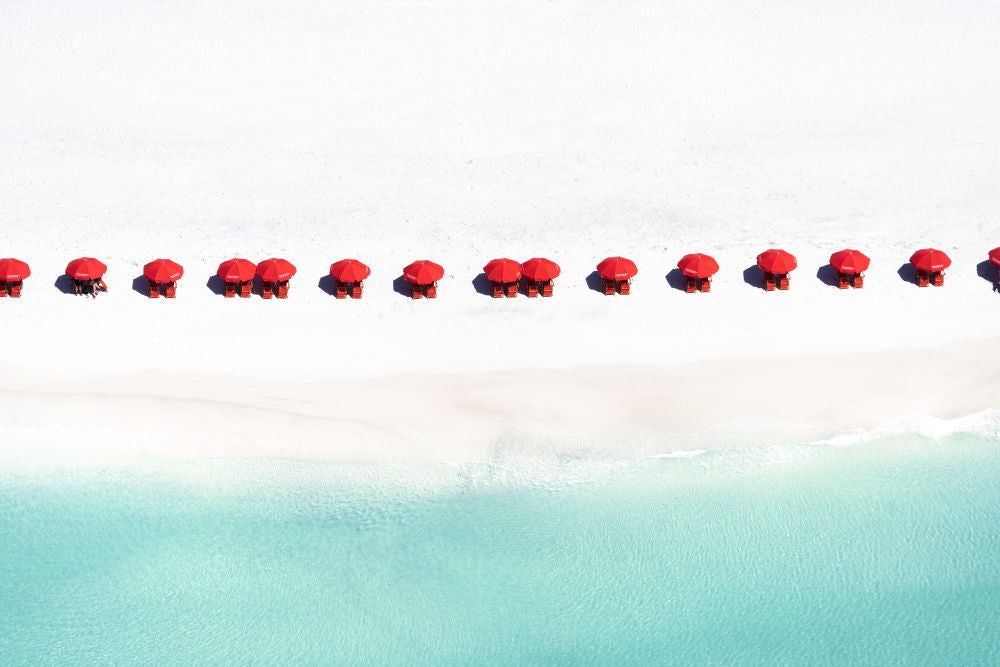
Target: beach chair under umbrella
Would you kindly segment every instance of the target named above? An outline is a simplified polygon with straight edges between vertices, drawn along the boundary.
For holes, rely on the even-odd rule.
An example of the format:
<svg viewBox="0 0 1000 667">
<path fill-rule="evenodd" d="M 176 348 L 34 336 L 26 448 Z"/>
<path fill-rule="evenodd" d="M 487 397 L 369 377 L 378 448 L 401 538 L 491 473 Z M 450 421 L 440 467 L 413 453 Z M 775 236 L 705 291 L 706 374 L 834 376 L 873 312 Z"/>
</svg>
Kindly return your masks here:
<svg viewBox="0 0 1000 667">
<path fill-rule="evenodd" d="M 636 265 L 632 260 L 618 256 L 604 258 L 596 267 L 599 274 L 604 279 L 604 293 L 609 296 L 617 291 L 624 296 L 630 293 L 631 280 L 638 272 Z"/>
</svg>

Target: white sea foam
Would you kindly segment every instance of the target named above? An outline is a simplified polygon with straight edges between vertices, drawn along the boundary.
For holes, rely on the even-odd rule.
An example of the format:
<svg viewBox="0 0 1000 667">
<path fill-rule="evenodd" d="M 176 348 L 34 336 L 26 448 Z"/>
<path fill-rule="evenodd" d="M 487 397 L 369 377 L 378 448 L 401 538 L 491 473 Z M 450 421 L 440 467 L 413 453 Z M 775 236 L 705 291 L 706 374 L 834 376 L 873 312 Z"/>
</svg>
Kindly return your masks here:
<svg viewBox="0 0 1000 667">
<path fill-rule="evenodd" d="M 602 435 L 603 448 L 595 450 L 576 440 L 518 434 L 500 438 L 489 457 L 451 462 L 370 462 L 276 459 L 272 457 L 113 457 L 85 460 L 16 455 L 17 448 L 3 448 L 4 478 L 64 484 L 85 483 L 95 475 L 127 482 L 140 472 L 142 479 L 181 486 L 199 494 L 244 495 L 256 489 L 274 494 L 286 485 L 315 486 L 325 494 L 342 495 L 347 508 L 357 514 L 359 498 L 369 498 L 373 504 L 368 511 L 380 514 L 375 505 L 398 506 L 426 497 L 525 488 L 555 491 L 580 485 L 599 484 L 628 475 L 653 473 L 682 484 L 689 477 L 740 475 L 764 469 L 777 476 L 818 459 L 828 460 L 830 448 L 849 450 L 858 448 L 911 446 L 915 438 L 945 441 L 954 436 L 973 436 L 992 443 L 1000 440 L 1000 410 L 988 410 L 950 420 L 914 416 L 890 421 L 871 429 L 855 430 L 817 439 L 791 438 L 789 427 L 776 428 L 770 442 L 763 427 L 756 429 L 753 446 L 695 434 L 686 441 L 696 440 L 700 446 L 684 448 L 685 436 L 622 432 Z"/>
<path fill-rule="evenodd" d="M 852 446 L 883 437 L 901 435 L 910 435 L 933 439 L 940 439 L 957 434 L 975 435 L 991 439 L 1000 439 L 1000 409 L 987 409 L 975 413 L 951 419 L 945 419 L 924 415 L 909 415 L 889 420 L 872 429 L 854 430 L 816 441 L 815 444 L 838 446 Z"/>
</svg>

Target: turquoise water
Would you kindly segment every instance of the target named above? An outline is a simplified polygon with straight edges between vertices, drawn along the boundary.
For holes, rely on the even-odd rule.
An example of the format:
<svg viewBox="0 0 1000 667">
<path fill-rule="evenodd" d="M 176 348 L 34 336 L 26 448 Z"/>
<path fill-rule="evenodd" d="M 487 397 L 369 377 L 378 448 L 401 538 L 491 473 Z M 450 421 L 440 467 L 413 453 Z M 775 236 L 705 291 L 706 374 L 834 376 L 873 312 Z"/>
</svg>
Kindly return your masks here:
<svg viewBox="0 0 1000 667">
<path fill-rule="evenodd" d="M 502 465 L 385 467 L 305 462 L 208 460 L 83 470 L 53 466 L 0 472 L 0 661 L 5 664 L 166 663 L 484 663 L 995 664 L 1000 662 L 1000 440 L 958 433 L 937 439 L 897 434 L 850 446 L 811 445 L 637 460 L 506 461 Z"/>
</svg>

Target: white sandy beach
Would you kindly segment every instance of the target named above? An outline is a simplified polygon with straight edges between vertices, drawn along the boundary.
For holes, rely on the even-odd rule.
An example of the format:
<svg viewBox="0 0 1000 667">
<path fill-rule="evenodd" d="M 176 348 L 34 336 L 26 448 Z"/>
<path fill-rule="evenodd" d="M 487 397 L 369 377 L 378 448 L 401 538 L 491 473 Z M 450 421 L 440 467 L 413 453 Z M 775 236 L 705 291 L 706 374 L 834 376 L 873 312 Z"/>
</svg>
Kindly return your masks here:
<svg viewBox="0 0 1000 667">
<path fill-rule="evenodd" d="M 602 432 L 695 433 L 719 424 L 788 424 L 827 431 L 873 426 L 909 413 L 950 418 L 997 406 L 1000 301 L 980 265 L 999 240 L 1000 48 L 995 38 L 996 8 L 986 3 L 943 2 L 826 4 L 602 2 L 218 3 L 69 3 L 57 11 L 17 2 L 0 10 L 0 255 L 24 258 L 33 268 L 22 299 L 0 301 L 3 410 L 0 429 L 6 457 L 63 447 L 65 456 L 99 451 L 455 459 L 485 455 L 510 433 L 600 442 Z M 226 300 L 205 285 L 220 261 L 232 257 L 286 257 L 299 267 L 288 301 Z M 484 263 L 498 256 L 553 258 L 564 269 L 553 299 L 492 300 L 472 286 Z M 769 247 L 783 247 L 799 257 L 790 292 L 769 294 L 743 280 L 756 255 Z M 107 263 L 110 292 L 95 300 L 64 294 L 54 285 L 70 258 L 93 255 Z M 337 301 L 318 286 L 331 261 L 355 256 L 373 267 L 363 301 Z M 817 277 L 833 250 L 856 246 L 873 258 L 864 290 L 839 291 Z M 721 266 L 711 294 L 686 295 L 665 279 L 683 253 L 714 254 Z M 436 301 L 413 302 L 393 289 L 404 265 L 420 257 L 438 261 L 447 270 Z M 630 297 L 604 297 L 585 282 L 600 258 L 619 253 L 640 268 Z M 930 245 L 954 259 L 943 288 L 919 289 L 898 274 L 912 252 Z M 171 257 L 186 267 L 175 302 L 142 296 L 141 266 L 154 257 Z"/>
<path fill-rule="evenodd" d="M 8 373 L 4 382 L 5 442 L 19 444 L 3 454 L 22 461 L 53 458 L 76 463 L 138 457 L 270 456 L 352 461 L 434 461 L 454 463 L 524 457 L 559 458 L 572 455 L 641 457 L 666 455 L 679 451 L 813 441 L 878 427 L 927 427 L 913 417 L 951 420 L 995 407 L 1000 390 L 1000 371 L 995 354 L 997 340 L 927 349 L 800 357 L 748 358 L 695 362 L 669 367 L 606 365 L 564 370 L 528 370 L 459 375 L 417 375 L 297 382 L 169 373 L 92 377 L 82 387 L 80 378 L 34 373 Z M 945 423 L 937 427 L 943 434 L 964 426 Z"/>
</svg>

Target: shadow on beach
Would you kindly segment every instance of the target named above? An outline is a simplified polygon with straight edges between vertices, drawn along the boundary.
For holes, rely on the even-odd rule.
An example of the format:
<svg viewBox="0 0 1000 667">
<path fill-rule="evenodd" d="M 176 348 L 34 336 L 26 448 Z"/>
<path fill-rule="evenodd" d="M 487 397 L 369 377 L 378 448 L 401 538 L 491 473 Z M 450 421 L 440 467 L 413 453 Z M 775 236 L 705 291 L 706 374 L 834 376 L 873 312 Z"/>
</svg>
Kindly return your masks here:
<svg viewBox="0 0 1000 667">
<path fill-rule="evenodd" d="M 148 297 L 149 291 L 149 283 L 144 275 L 140 275 L 132 280 L 132 290 L 144 296 Z"/>
<path fill-rule="evenodd" d="M 487 277 L 485 273 L 480 273 L 473 279 L 472 284 L 476 292 L 482 295 L 487 296 L 492 298 L 493 295 L 492 290 L 492 282 Z"/>
<path fill-rule="evenodd" d="M 225 283 L 221 277 L 217 275 L 213 275 L 207 280 L 206 287 L 214 294 L 220 296 L 224 296 L 225 292 Z"/>
<path fill-rule="evenodd" d="M 831 264 L 827 264 L 817 269 L 816 277 L 827 286 L 835 287 L 839 288 L 838 275 L 839 272 Z"/>
<path fill-rule="evenodd" d="M 412 298 L 412 285 L 405 279 L 403 275 L 399 275 L 393 282 L 393 289 L 396 293 L 409 298 Z"/>
<path fill-rule="evenodd" d="M 665 277 L 666 281 L 671 288 L 682 291 L 686 291 L 687 281 L 683 273 L 679 268 L 675 268 L 667 273 Z"/>
<path fill-rule="evenodd" d="M 68 274 L 63 274 L 58 277 L 54 283 L 54 285 L 58 290 L 64 294 L 68 294 L 72 295 L 75 294 L 73 287 L 72 280 Z"/>
<path fill-rule="evenodd" d="M 331 296 L 335 296 L 337 281 L 333 276 L 326 274 L 319 279 L 317 285 L 322 291 Z"/>
<path fill-rule="evenodd" d="M 764 290 L 765 289 L 764 272 L 760 267 L 755 264 L 746 268 L 743 272 L 743 278 L 745 283 L 751 286 Z"/>
<path fill-rule="evenodd" d="M 989 260 L 985 260 L 977 264 L 977 275 L 983 279 L 991 283 L 993 287 L 993 291 L 1000 291 L 1000 283 L 998 283 L 998 267 L 990 262 Z"/>
<path fill-rule="evenodd" d="M 593 290 L 602 294 L 604 294 L 604 279 L 600 276 L 599 272 L 595 270 L 586 277 L 586 283 L 589 289 Z"/>
<path fill-rule="evenodd" d="M 918 286 L 916 267 L 911 262 L 906 262 L 900 266 L 897 273 L 902 281 Z"/>
</svg>

